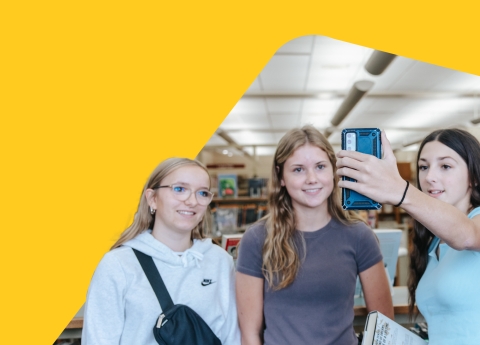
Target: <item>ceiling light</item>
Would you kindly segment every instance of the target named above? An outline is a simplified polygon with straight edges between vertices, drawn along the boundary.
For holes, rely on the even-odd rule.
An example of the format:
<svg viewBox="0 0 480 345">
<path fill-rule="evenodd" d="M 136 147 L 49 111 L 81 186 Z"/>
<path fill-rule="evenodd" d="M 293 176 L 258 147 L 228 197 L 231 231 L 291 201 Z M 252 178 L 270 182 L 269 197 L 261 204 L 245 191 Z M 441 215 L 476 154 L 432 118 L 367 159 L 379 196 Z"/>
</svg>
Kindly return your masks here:
<svg viewBox="0 0 480 345">
<path fill-rule="evenodd" d="M 225 149 L 225 150 L 222 151 L 223 154 L 226 155 L 230 152 L 229 151 Z"/>
<path fill-rule="evenodd" d="M 332 126 L 338 126 L 366 93 L 374 86 L 374 82 L 366 80 L 362 80 L 354 83 L 354 84 L 348 93 L 346 97 L 338 109 L 331 121 Z M 327 137 L 333 132 L 327 129 Z"/>
<path fill-rule="evenodd" d="M 379 75 L 384 72 L 384 71 L 390 64 L 394 59 L 396 55 L 377 50 L 375 50 L 371 55 L 369 59 L 365 65 L 365 69 L 372 75 Z"/>
</svg>

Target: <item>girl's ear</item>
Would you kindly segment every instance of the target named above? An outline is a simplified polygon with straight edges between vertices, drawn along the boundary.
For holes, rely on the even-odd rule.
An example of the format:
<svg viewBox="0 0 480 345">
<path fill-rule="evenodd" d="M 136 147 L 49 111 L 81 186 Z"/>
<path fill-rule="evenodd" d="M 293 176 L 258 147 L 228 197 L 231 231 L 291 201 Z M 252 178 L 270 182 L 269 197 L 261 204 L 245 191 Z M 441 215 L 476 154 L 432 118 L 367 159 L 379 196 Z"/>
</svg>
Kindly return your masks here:
<svg viewBox="0 0 480 345">
<path fill-rule="evenodd" d="M 155 190 L 151 189 L 146 189 L 145 193 L 145 197 L 147 200 L 148 205 L 153 209 L 157 210 L 156 209 L 156 195 Z"/>
</svg>

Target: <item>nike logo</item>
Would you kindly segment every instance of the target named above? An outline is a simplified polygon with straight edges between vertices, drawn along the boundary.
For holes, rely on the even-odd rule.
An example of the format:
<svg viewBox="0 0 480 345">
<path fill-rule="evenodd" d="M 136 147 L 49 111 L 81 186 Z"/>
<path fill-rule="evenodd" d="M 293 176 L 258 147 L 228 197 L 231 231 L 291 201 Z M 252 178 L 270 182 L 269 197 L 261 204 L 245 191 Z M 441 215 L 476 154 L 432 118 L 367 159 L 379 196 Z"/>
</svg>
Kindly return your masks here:
<svg viewBox="0 0 480 345">
<path fill-rule="evenodd" d="M 215 283 L 212 279 L 204 279 L 201 284 L 203 286 L 207 286 L 212 284 Z"/>
</svg>

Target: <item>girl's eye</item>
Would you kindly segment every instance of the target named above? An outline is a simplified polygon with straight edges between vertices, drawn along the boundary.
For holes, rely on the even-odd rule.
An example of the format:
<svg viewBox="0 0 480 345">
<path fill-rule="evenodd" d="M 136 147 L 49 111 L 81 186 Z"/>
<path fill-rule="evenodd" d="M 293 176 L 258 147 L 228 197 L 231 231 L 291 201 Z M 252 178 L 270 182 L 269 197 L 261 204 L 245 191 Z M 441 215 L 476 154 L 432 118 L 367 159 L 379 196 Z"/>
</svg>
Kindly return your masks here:
<svg viewBox="0 0 480 345">
<path fill-rule="evenodd" d="M 299 167 L 297 168 L 296 168 L 292 171 L 297 172 L 301 172 L 303 169 Z"/>
<path fill-rule="evenodd" d="M 325 165 L 320 164 L 321 165 L 316 166 L 318 167 L 316 168 L 320 170 L 325 169 Z"/>
<path fill-rule="evenodd" d="M 442 169 L 443 169 L 447 170 L 451 168 L 451 166 L 444 164 L 443 166 L 442 164 Z"/>
<path fill-rule="evenodd" d="M 185 190 L 185 187 L 179 186 L 172 186 L 172 190 L 176 193 L 181 193 L 185 192 L 186 188 Z"/>
<path fill-rule="evenodd" d="M 419 166 L 418 169 L 420 171 L 424 171 L 429 167 L 425 166 Z"/>
<path fill-rule="evenodd" d="M 206 198 L 209 197 L 209 192 L 204 190 L 201 190 L 197 192 L 199 196 Z"/>
</svg>

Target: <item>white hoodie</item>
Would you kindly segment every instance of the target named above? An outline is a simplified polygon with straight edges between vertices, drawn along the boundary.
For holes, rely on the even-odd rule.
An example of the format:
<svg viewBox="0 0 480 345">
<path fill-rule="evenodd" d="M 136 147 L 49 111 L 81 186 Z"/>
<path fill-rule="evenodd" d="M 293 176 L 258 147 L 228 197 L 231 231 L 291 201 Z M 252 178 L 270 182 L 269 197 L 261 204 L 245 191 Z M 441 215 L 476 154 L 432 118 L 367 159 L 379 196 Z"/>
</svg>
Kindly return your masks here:
<svg viewBox="0 0 480 345">
<path fill-rule="evenodd" d="M 193 246 L 180 256 L 151 235 L 151 230 L 147 230 L 126 243 L 121 247 L 106 253 L 96 269 L 89 287 L 85 308 L 82 345 L 156 345 L 157 343 L 153 335 L 153 327 L 162 310 L 151 286 L 132 249 L 134 248 L 152 257 L 174 303 L 187 305 L 199 314 L 221 341 L 223 345 L 240 345 L 240 335 L 237 319 L 234 285 L 234 267 L 232 257 L 219 246 L 212 244 L 211 239 L 195 240 Z"/>
</svg>

